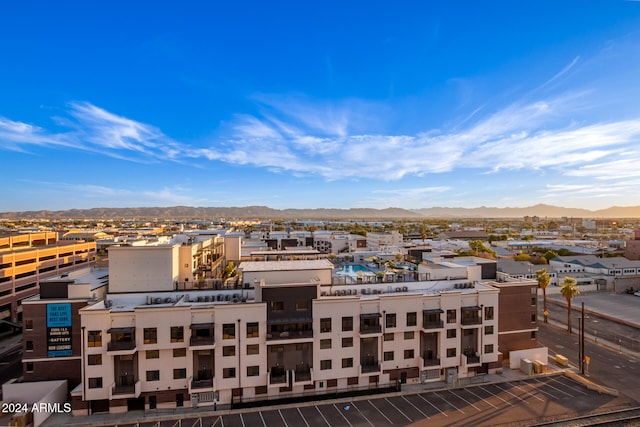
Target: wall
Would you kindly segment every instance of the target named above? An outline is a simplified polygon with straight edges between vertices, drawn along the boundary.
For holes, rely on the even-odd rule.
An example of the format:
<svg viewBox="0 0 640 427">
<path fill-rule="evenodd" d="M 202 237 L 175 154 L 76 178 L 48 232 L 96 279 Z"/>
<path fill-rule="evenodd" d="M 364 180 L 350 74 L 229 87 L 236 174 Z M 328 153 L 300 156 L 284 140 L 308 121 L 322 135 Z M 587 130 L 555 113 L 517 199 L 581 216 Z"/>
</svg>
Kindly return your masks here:
<svg viewBox="0 0 640 427">
<path fill-rule="evenodd" d="M 178 264 L 179 260 L 178 253 L 179 245 L 165 245 L 161 246 L 127 247 L 110 247 L 109 252 L 109 292 L 113 293 L 128 292 L 138 292 L 169 291 L 175 288 L 174 283 L 178 278 Z"/>
<path fill-rule="evenodd" d="M 524 350 L 512 351 L 509 354 L 509 364 L 510 369 L 520 369 L 520 363 L 521 359 L 527 359 L 533 362 L 537 360 L 548 364 L 548 348 L 544 347 L 540 347 L 536 348 Z"/>
</svg>

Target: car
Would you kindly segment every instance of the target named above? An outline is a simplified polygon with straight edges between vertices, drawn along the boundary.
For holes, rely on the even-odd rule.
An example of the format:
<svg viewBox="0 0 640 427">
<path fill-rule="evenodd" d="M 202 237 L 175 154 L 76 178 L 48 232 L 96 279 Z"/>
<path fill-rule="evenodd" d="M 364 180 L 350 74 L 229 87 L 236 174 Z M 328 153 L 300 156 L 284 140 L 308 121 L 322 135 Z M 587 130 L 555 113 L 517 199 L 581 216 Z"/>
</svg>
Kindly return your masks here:
<svg viewBox="0 0 640 427">
<path fill-rule="evenodd" d="M 640 297 L 640 289 L 639 291 L 635 291 L 633 295 L 636 296 Z"/>
</svg>

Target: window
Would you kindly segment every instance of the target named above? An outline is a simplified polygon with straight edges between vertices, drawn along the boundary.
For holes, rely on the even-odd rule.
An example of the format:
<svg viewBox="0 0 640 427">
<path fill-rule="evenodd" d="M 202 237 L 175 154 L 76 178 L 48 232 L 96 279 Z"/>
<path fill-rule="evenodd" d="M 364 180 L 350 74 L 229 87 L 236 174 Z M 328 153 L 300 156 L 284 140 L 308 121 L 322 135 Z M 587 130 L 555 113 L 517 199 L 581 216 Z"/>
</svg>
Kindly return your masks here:
<svg viewBox="0 0 640 427">
<path fill-rule="evenodd" d="M 386 361 L 393 361 L 394 359 L 394 351 L 388 351 L 383 353 L 383 360 Z"/>
<path fill-rule="evenodd" d="M 537 299 L 536 297 L 531 297 L 531 305 L 534 306 L 536 305 Z"/>
<path fill-rule="evenodd" d="M 353 347 L 353 338 L 351 337 L 347 337 L 349 338 L 342 338 L 342 347 L 345 348 L 349 347 Z"/>
<path fill-rule="evenodd" d="M 331 318 L 321 318 L 320 321 L 320 329 L 322 333 L 329 332 L 331 332 L 332 329 L 331 324 Z"/>
<path fill-rule="evenodd" d="M 392 333 L 385 333 L 383 336 L 383 340 L 386 341 L 393 341 L 394 339 L 394 334 Z"/>
<path fill-rule="evenodd" d="M 260 346 L 257 344 L 253 344 L 251 345 L 247 345 L 246 349 L 247 355 L 255 355 L 259 354 L 259 352 Z"/>
<path fill-rule="evenodd" d="M 25 329 L 28 330 L 33 330 L 33 321 L 32 319 L 28 319 L 26 320 L 25 321 Z"/>
<path fill-rule="evenodd" d="M 143 332 L 144 338 L 144 344 L 156 344 L 157 342 L 157 328 L 144 328 Z"/>
<path fill-rule="evenodd" d="M 415 312 L 408 312 L 406 316 L 406 326 L 416 326 L 417 324 L 417 313 Z"/>
<path fill-rule="evenodd" d="M 235 346 L 224 346 L 223 349 L 223 355 L 224 357 L 231 356 L 235 356 Z"/>
<path fill-rule="evenodd" d="M 331 339 L 321 339 L 320 342 L 320 349 L 330 349 L 332 346 Z"/>
<path fill-rule="evenodd" d="M 456 348 L 448 348 L 446 351 L 447 358 L 448 357 L 456 357 Z"/>
<path fill-rule="evenodd" d="M 34 363 L 32 362 L 27 362 L 26 365 L 26 372 L 34 372 Z"/>
<path fill-rule="evenodd" d="M 171 343 L 179 342 L 183 342 L 184 340 L 184 328 L 181 326 L 174 326 L 176 327 L 171 327 L 170 334 L 171 334 L 170 339 Z"/>
<path fill-rule="evenodd" d="M 493 320 L 494 318 L 494 307 L 490 306 L 491 307 L 484 307 L 484 320 Z"/>
<path fill-rule="evenodd" d="M 310 301 L 308 300 L 297 300 L 295 304 L 296 311 L 308 311 L 309 309 Z"/>
<path fill-rule="evenodd" d="M 102 377 L 95 377 L 93 378 L 89 378 L 89 388 L 94 388 L 92 389 L 98 388 L 102 388 L 103 386 L 103 381 Z"/>
<path fill-rule="evenodd" d="M 449 329 L 448 328 L 446 337 L 449 338 L 456 338 L 456 329 Z"/>
<path fill-rule="evenodd" d="M 247 328 L 247 332 L 246 337 L 249 338 L 255 338 L 259 337 L 259 323 L 257 322 L 248 322 L 246 326 Z"/>
<path fill-rule="evenodd" d="M 493 325 L 487 325 L 489 326 L 485 326 L 485 335 L 492 335 L 494 333 L 494 329 Z"/>
<path fill-rule="evenodd" d="M 25 343 L 26 352 L 27 351 L 33 351 L 33 341 L 31 340 L 27 340 Z"/>
<path fill-rule="evenodd" d="M 177 369 L 173 369 L 173 379 L 185 379 L 186 377 L 186 369 L 184 368 L 179 368 Z"/>
<path fill-rule="evenodd" d="M 406 331 L 408 332 L 404 332 L 404 338 L 405 340 L 409 340 L 414 339 L 414 331 Z"/>
<path fill-rule="evenodd" d="M 93 355 L 88 355 L 88 365 L 102 365 L 102 355 L 100 354 L 97 354 Z"/>
<path fill-rule="evenodd" d="M 101 335 L 101 331 L 88 331 L 88 347 L 101 347 L 102 345 Z"/>
<path fill-rule="evenodd" d="M 530 335 L 531 339 L 535 339 L 536 337 L 536 331 L 531 331 Z"/>
<path fill-rule="evenodd" d="M 448 310 L 446 311 L 447 319 L 447 323 L 456 323 L 456 310 L 454 309 L 452 310 Z"/>
<path fill-rule="evenodd" d="M 146 380 L 149 381 L 159 381 L 160 379 L 160 377 L 159 370 L 153 370 L 149 371 L 146 371 Z"/>
<path fill-rule="evenodd" d="M 493 344 L 486 344 L 484 347 L 484 352 L 485 354 L 492 353 L 494 348 Z"/>
<path fill-rule="evenodd" d="M 404 359 L 413 359 L 415 356 L 414 350 L 412 349 L 406 349 L 408 350 L 404 350 Z"/>
<path fill-rule="evenodd" d="M 259 376 L 259 372 L 260 372 L 259 366 L 247 366 L 246 371 L 247 369 L 247 377 L 250 377 Z"/>
<path fill-rule="evenodd" d="M 270 303 L 270 307 L 272 312 L 280 312 L 284 311 L 284 302 L 282 301 L 271 301 Z"/>
<path fill-rule="evenodd" d="M 342 331 L 353 331 L 353 317 L 342 317 Z"/>
<path fill-rule="evenodd" d="M 223 339 L 235 339 L 235 324 L 231 323 L 227 323 L 229 324 L 223 324 Z"/>
<path fill-rule="evenodd" d="M 390 313 L 385 315 L 385 324 L 387 328 L 392 328 L 396 327 L 396 314 L 394 313 Z"/>
<path fill-rule="evenodd" d="M 342 368 L 349 368 L 353 367 L 353 358 L 343 358 L 342 361 Z"/>
<path fill-rule="evenodd" d="M 536 322 L 536 314 L 531 314 L 531 322 Z"/>
<path fill-rule="evenodd" d="M 236 369 L 234 368 L 224 368 L 223 371 L 223 378 L 235 378 L 236 376 Z"/>
<path fill-rule="evenodd" d="M 146 359 L 158 359 L 159 357 L 159 350 L 147 350 L 146 353 Z"/>
<path fill-rule="evenodd" d="M 173 349 L 173 357 L 186 357 L 186 348 L 176 348 L 178 349 Z"/>
<path fill-rule="evenodd" d="M 332 368 L 332 360 L 328 359 L 330 360 L 321 360 L 320 363 L 320 369 L 323 370 L 328 370 Z"/>
</svg>

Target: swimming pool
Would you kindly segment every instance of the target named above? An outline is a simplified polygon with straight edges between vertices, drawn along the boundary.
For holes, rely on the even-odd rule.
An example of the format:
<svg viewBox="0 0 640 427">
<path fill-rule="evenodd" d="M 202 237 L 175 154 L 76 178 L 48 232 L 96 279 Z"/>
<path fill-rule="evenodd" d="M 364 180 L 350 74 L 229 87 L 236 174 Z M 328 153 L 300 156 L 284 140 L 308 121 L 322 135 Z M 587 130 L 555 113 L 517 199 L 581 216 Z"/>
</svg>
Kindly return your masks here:
<svg viewBox="0 0 640 427">
<path fill-rule="evenodd" d="M 357 264 L 349 264 L 342 267 L 342 269 L 337 271 L 336 274 L 338 275 L 356 277 L 360 275 L 375 275 L 375 273 L 367 268 Z"/>
</svg>

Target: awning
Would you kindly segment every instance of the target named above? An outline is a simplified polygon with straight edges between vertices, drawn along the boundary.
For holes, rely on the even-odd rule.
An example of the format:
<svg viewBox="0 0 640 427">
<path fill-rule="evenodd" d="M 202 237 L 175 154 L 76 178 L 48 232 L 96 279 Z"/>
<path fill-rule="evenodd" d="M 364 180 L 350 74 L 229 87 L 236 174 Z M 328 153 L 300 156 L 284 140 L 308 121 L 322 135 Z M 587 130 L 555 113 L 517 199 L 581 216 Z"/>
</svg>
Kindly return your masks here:
<svg viewBox="0 0 640 427">
<path fill-rule="evenodd" d="M 441 309 L 424 309 L 423 312 L 425 314 L 440 314 L 445 312 Z"/>
<path fill-rule="evenodd" d="M 361 319 L 375 318 L 379 318 L 383 316 L 379 313 L 361 313 L 360 315 Z"/>
<path fill-rule="evenodd" d="M 195 323 L 197 324 L 192 324 L 190 325 L 190 329 L 209 329 L 214 327 L 214 323 Z"/>
<path fill-rule="evenodd" d="M 131 333 L 135 332 L 135 327 L 117 327 L 115 328 L 111 328 L 107 330 L 107 333 Z"/>
<path fill-rule="evenodd" d="M 464 311 L 480 311 L 481 309 L 481 307 L 477 306 L 469 306 L 465 307 L 461 307 L 461 310 Z"/>
</svg>

